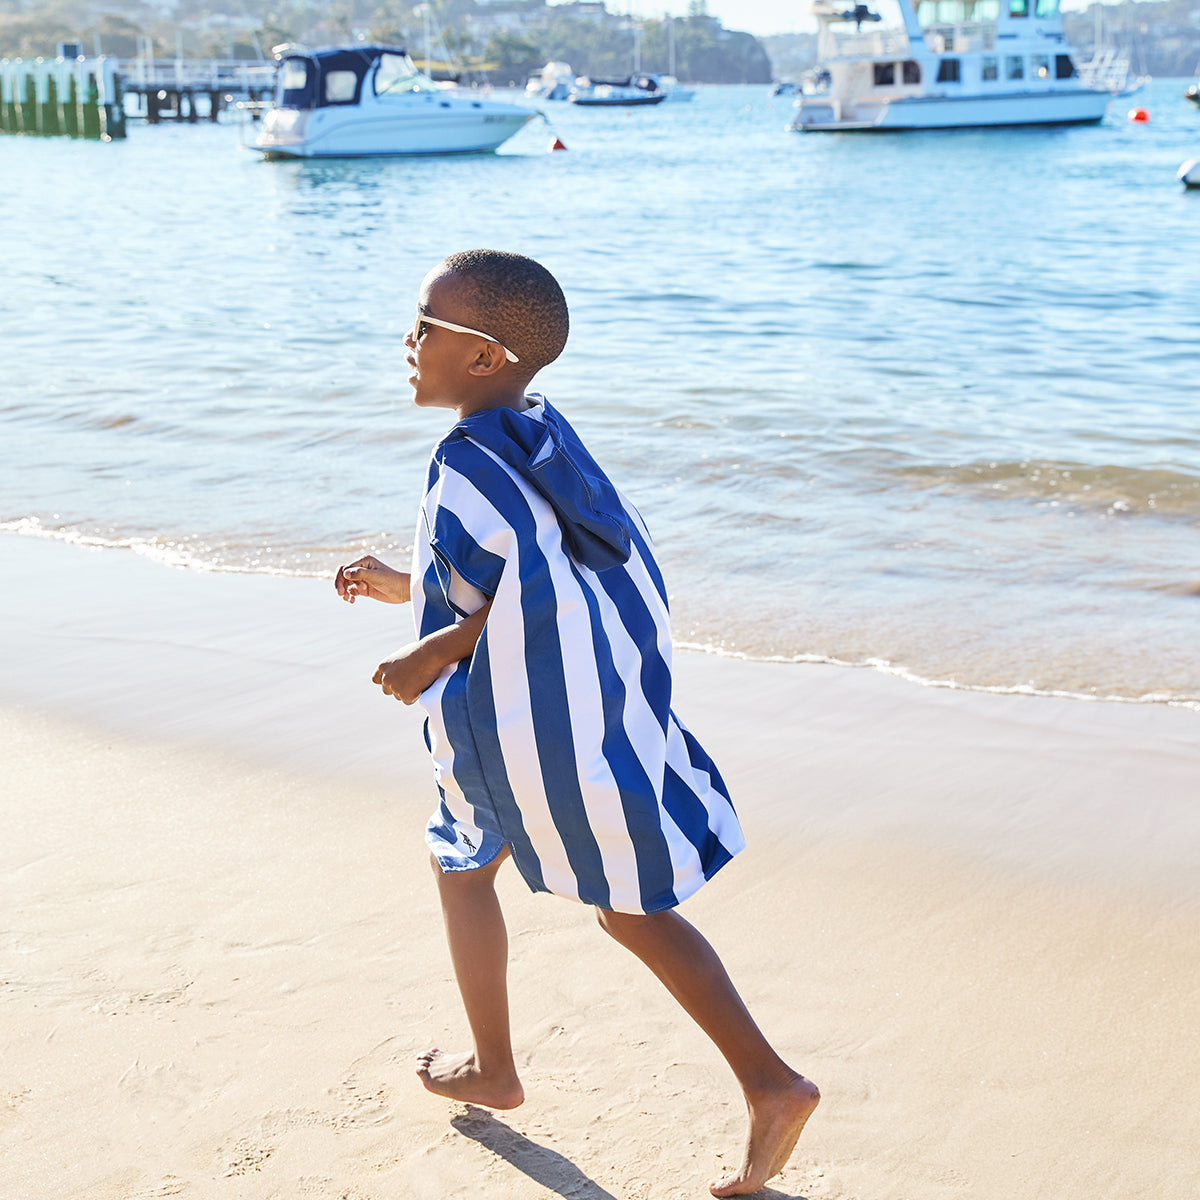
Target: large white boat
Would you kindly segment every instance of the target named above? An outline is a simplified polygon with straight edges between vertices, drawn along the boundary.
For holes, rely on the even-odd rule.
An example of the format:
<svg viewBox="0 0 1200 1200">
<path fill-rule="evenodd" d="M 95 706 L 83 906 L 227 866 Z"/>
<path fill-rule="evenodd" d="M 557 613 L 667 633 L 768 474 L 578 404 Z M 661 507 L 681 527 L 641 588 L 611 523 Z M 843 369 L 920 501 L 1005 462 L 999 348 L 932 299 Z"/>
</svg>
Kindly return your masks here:
<svg viewBox="0 0 1200 1200">
<path fill-rule="evenodd" d="M 374 45 L 309 51 L 291 49 L 281 54 L 274 105 L 265 116 L 259 136 L 249 145 L 269 158 L 324 158 L 484 152 L 495 150 L 537 114 L 529 109 L 442 89 L 418 71 L 404 49 Z"/>
<path fill-rule="evenodd" d="M 903 27 L 883 27 L 880 16 L 861 3 L 847 9 L 833 0 L 815 0 L 813 10 L 819 21 L 818 63 L 797 95 L 791 129 L 803 131 L 834 130 L 895 130 L 1099 122 L 1119 87 L 1109 78 L 1102 87 L 1081 78 L 1062 30 L 1058 0 L 897 0 Z M 880 25 L 864 32 L 863 24 Z"/>
</svg>

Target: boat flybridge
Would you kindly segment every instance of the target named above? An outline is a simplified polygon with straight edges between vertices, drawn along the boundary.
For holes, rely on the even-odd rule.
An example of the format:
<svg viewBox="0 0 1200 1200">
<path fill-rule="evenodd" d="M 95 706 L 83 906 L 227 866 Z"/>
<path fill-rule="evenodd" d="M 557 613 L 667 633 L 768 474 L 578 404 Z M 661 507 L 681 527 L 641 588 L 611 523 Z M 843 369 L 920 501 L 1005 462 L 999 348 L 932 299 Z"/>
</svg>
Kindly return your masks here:
<svg viewBox="0 0 1200 1200">
<path fill-rule="evenodd" d="M 818 64 L 800 87 L 791 130 L 886 130 L 1099 122 L 1115 92 L 1081 80 L 1063 33 L 1058 0 L 897 0 L 903 27 L 888 27 L 863 3 L 847 7 L 835 0 L 815 0 L 813 11 L 819 22 Z"/>
<path fill-rule="evenodd" d="M 309 51 L 287 47 L 279 64 L 274 107 L 264 117 L 261 132 L 250 146 L 270 158 L 323 158 L 483 152 L 494 150 L 538 114 L 529 109 L 444 90 L 420 73 L 404 49 L 379 46 L 357 46 Z"/>
</svg>

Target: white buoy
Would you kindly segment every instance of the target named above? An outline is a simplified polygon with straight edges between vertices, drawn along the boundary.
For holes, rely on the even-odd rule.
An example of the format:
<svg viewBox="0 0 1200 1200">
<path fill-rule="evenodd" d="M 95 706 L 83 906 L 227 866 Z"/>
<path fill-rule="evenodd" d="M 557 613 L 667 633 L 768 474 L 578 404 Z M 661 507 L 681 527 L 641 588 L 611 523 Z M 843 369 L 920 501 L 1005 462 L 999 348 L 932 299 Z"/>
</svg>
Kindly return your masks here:
<svg viewBox="0 0 1200 1200">
<path fill-rule="evenodd" d="M 1178 172 L 1177 176 L 1186 188 L 1200 188 L 1200 159 L 1194 159 L 1183 163 Z"/>
</svg>

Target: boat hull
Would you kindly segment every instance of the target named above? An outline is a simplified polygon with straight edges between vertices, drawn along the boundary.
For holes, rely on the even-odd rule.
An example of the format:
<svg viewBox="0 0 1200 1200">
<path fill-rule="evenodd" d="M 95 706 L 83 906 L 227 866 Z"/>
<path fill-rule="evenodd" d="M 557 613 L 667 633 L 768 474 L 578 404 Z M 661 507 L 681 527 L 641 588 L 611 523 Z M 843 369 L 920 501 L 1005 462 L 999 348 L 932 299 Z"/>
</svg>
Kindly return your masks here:
<svg viewBox="0 0 1200 1200">
<path fill-rule="evenodd" d="M 653 95 L 625 97 L 621 98 L 606 97 L 602 98 L 586 97 L 572 97 L 572 103 L 585 107 L 624 107 L 658 105 L 667 99 L 665 92 Z"/>
<path fill-rule="evenodd" d="M 834 99 L 823 97 L 801 97 L 796 104 L 796 114 L 790 128 L 797 131 L 880 131 L 1094 123 L 1103 120 L 1112 93 L 1079 89 L 976 97 L 927 96 L 863 101 L 840 107 Z"/>
<path fill-rule="evenodd" d="M 487 108 L 448 107 L 435 99 L 432 103 L 389 112 L 381 104 L 369 114 L 360 110 L 320 109 L 300 119 L 264 122 L 265 128 L 252 147 L 268 158 L 318 158 L 391 157 L 491 152 L 498 148 L 537 114 L 520 108 L 492 105 Z"/>
</svg>

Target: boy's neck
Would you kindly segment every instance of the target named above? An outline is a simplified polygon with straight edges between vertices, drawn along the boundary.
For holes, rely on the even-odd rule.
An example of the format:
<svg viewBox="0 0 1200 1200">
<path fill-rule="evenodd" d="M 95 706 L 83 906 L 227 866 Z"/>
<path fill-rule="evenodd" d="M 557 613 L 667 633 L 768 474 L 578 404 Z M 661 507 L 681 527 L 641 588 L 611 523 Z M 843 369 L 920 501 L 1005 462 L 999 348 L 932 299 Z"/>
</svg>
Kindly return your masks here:
<svg viewBox="0 0 1200 1200">
<path fill-rule="evenodd" d="M 527 410 L 535 405 L 526 396 L 523 383 L 518 390 L 506 390 L 494 393 L 488 392 L 464 399 L 455 405 L 456 419 L 461 420 L 480 411 L 501 408 L 508 408 L 518 412 Z"/>
</svg>

